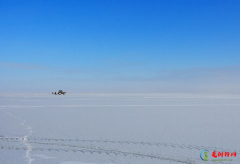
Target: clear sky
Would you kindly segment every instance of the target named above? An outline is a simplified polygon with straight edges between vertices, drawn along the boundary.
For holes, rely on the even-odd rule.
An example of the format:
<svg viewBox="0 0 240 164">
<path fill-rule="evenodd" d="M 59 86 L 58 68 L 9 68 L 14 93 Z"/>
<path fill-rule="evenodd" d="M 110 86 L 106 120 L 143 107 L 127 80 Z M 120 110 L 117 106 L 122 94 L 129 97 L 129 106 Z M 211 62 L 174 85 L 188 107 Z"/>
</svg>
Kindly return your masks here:
<svg viewBox="0 0 240 164">
<path fill-rule="evenodd" d="M 100 0 L 26 0 L 20 1 L 0 0 L 0 92 L 51 92 L 60 89 L 70 92 L 235 92 L 240 93 L 240 0 Z"/>
</svg>

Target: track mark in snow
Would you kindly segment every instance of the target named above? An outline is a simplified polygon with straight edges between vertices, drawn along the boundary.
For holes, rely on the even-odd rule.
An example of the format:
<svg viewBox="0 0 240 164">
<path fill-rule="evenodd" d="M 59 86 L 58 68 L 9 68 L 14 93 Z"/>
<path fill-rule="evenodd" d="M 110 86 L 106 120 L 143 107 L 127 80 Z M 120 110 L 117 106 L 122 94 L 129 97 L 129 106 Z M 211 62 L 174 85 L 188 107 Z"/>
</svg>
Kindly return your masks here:
<svg viewBox="0 0 240 164">
<path fill-rule="evenodd" d="M 26 120 L 20 118 L 15 116 L 8 112 L 4 111 L 1 111 L 7 114 L 13 118 L 17 119 L 17 120 L 21 121 L 21 125 L 25 127 L 29 132 L 28 134 L 21 138 L 22 140 L 22 144 L 23 142 L 26 146 L 26 157 L 28 160 L 28 164 L 33 164 L 31 163 L 35 160 L 31 157 L 31 152 L 33 149 L 33 148 L 29 142 L 28 143 L 28 139 L 32 134 L 33 132 L 32 127 L 26 124 Z"/>
<path fill-rule="evenodd" d="M 240 104 L 188 104 L 184 105 L 180 104 L 172 105 L 150 105 L 152 104 L 146 105 L 137 104 L 135 105 L 120 105 L 122 104 L 111 105 L 107 104 L 103 105 L 102 104 L 96 105 L 87 104 L 85 105 L 54 105 L 36 106 L 12 106 L 8 105 L 4 106 L 0 106 L 0 108 L 38 108 L 55 107 L 73 107 L 200 107 L 217 106 L 240 106 Z"/>
<path fill-rule="evenodd" d="M 120 150 L 117 148 L 109 148 L 101 146 L 95 145 L 82 145 L 67 143 L 72 141 L 79 142 L 88 142 L 93 143 L 91 142 L 104 143 L 129 144 L 134 144 L 148 146 L 163 146 L 175 148 L 180 147 L 178 148 L 187 149 L 195 149 L 193 148 L 200 150 L 204 149 L 209 150 L 214 150 L 218 152 L 220 151 L 227 150 L 229 151 L 230 149 L 211 147 L 192 145 L 186 145 L 182 144 L 182 145 L 170 143 L 139 142 L 123 141 L 96 140 L 84 140 L 70 139 L 38 138 L 28 138 L 28 143 L 34 145 L 33 151 L 55 151 L 59 152 L 90 153 L 95 153 L 108 155 L 112 154 L 114 155 L 133 156 L 137 158 L 139 157 L 144 158 L 152 158 L 156 159 L 172 161 L 182 163 L 188 163 L 186 164 L 196 163 L 199 159 L 190 158 L 186 157 L 181 157 L 171 156 L 163 154 L 157 154 L 145 152 L 141 152 L 126 150 Z M 25 138 L 13 137 L 0 137 L 0 141 L 5 142 L 22 142 L 18 140 L 22 140 Z M 23 147 L 9 146 L 2 146 L 1 149 L 27 150 Z M 236 150 L 235 150 L 235 152 L 240 152 Z"/>
<path fill-rule="evenodd" d="M 49 141 L 55 142 L 54 143 L 54 144 L 58 143 L 61 144 L 61 142 L 74 142 L 91 143 L 95 143 L 93 142 L 99 143 L 103 143 L 108 144 L 106 143 L 113 144 L 128 144 L 126 145 L 132 144 L 137 145 L 152 146 L 156 146 L 160 147 L 162 146 L 176 148 L 189 149 L 193 149 L 202 150 L 202 149 L 206 150 L 225 151 L 236 151 L 240 152 L 240 150 L 234 150 L 236 149 L 231 150 L 227 148 L 215 147 L 206 146 L 202 145 L 193 145 L 177 144 L 173 143 L 155 142 L 148 142 L 130 141 L 125 141 L 107 140 L 100 140 L 82 139 L 70 139 L 52 138 L 44 138 L 30 137 L 29 139 L 28 137 L 29 143 L 41 144 L 45 142 L 44 141 L 49 143 L 50 145 Z M 0 141 L 11 142 L 11 141 L 14 142 L 14 140 L 20 140 L 25 139 L 22 137 L 0 137 Z M 33 141 L 35 142 L 32 142 Z"/>
<path fill-rule="evenodd" d="M 73 146 L 73 148 L 69 149 L 63 148 L 57 147 L 59 148 L 39 148 L 35 147 L 31 150 L 36 151 L 54 151 L 61 152 L 59 151 L 69 152 L 92 153 L 90 154 L 95 153 L 101 154 L 103 153 L 107 155 L 113 154 L 116 155 L 133 156 L 137 158 L 139 157 L 144 158 L 148 158 L 155 159 L 164 160 L 182 163 L 189 164 L 195 164 L 197 163 L 195 159 L 185 157 L 167 156 L 169 155 L 159 154 L 147 153 L 130 151 L 128 150 L 110 149 L 101 147 L 89 146 L 84 146 L 80 147 L 80 146 L 77 147 Z M 1 146 L 0 148 L 3 149 L 7 149 L 12 150 L 10 149 L 17 150 L 26 150 L 26 148 L 25 147 L 7 146 Z"/>
</svg>

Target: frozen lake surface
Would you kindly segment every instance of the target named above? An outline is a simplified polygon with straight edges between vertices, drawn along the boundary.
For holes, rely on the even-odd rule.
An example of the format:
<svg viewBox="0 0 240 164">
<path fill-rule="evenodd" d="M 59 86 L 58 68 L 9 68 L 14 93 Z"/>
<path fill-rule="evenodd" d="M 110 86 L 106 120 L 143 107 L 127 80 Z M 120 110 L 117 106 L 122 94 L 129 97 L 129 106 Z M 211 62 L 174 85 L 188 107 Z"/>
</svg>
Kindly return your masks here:
<svg viewBox="0 0 240 164">
<path fill-rule="evenodd" d="M 124 164 L 152 164 L 161 163 L 165 164 L 192 163 L 205 163 L 207 162 L 200 159 L 200 153 L 204 150 L 208 150 L 208 163 L 240 163 L 240 158 L 238 154 L 240 151 L 240 118 L 240 95 L 234 94 L 123 94 L 68 94 L 64 95 L 38 94 L 22 94 L 0 93 L 0 163 L 7 164 Z M 237 152 L 237 156 L 212 158 L 212 151 L 221 152 Z M 234 161 L 215 162 L 211 162 L 212 159 L 231 159 Z"/>
</svg>

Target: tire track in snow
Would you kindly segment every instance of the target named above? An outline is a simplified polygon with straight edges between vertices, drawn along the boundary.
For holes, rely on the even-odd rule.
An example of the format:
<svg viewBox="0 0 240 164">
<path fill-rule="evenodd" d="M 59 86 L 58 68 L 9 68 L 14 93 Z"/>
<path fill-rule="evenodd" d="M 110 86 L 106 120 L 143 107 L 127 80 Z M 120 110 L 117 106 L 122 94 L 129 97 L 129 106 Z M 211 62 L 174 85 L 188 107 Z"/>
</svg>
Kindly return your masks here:
<svg viewBox="0 0 240 164">
<path fill-rule="evenodd" d="M 90 104 L 87 104 L 83 105 L 42 105 L 30 106 L 16 105 L 12 106 L 10 105 L 6 105 L 0 106 L 0 108 L 40 108 L 55 107 L 62 108 L 69 107 L 67 108 L 84 107 L 198 107 L 219 106 L 240 106 L 240 104 L 190 104 L 182 105 L 184 104 L 168 105 L 169 104 L 157 105 L 158 104 L 154 105 L 150 104 L 146 105 L 142 105 L 138 104 L 134 105 L 129 104 L 124 105 L 120 104 L 98 104 L 94 105 Z"/>
<path fill-rule="evenodd" d="M 69 139 L 51 138 L 44 138 L 30 137 L 32 138 L 27 138 L 27 140 L 32 141 L 37 141 L 39 142 L 34 142 L 40 144 L 44 141 L 60 142 L 72 142 L 95 143 L 93 142 L 99 143 L 103 143 L 108 144 L 106 143 L 115 144 L 130 144 L 148 146 L 156 146 L 160 147 L 160 146 L 176 148 L 187 149 L 207 150 L 224 151 L 233 151 L 240 152 L 240 150 L 231 149 L 218 147 L 213 147 L 201 145 L 194 145 L 176 144 L 172 143 L 156 142 L 147 142 L 129 141 L 124 141 L 106 140 L 93 140 L 81 139 L 83 140 L 77 139 Z M 0 140 L 21 140 L 25 139 L 22 137 L 0 137 Z"/>
<path fill-rule="evenodd" d="M 77 153 L 75 152 L 86 153 L 95 153 L 109 155 L 113 154 L 114 155 L 135 156 L 133 157 L 139 158 L 137 157 L 146 158 L 157 159 L 170 161 L 188 164 L 194 164 L 198 163 L 196 161 L 198 160 L 194 159 L 185 157 L 167 156 L 169 155 L 160 154 L 146 153 L 141 152 L 137 152 L 126 150 L 112 149 L 100 147 L 90 146 L 72 146 L 72 148 L 71 149 L 61 148 L 60 147 L 54 148 L 47 148 L 35 147 L 30 149 L 33 151 L 54 151 L 61 152 L 59 151 L 68 152 L 72 152 Z M 12 150 L 10 149 L 19 150 L 27 150 L 27 148 L 25 147 L 7 146 L 1 146 L 0 149 L 7 149 Z"/>
<path fill-rule="evenodd" d="M 27 149 L 26 150 L 26 155 L 25 155 L 28 160 L 28 164 L 33 164 L 31 163 L 35 160 L 32 158 L 31 159 L 31 154 L 32 148 L 31 144 L 28 142 L 28 138 L 32 135 L 33 132 L 32 127 L 26 124 L 26 120 L 20 118 L 15 116 L 8 112 L 4 111 L 1 111 L 7 114 L 13 118 L 18 120 L 22 123 L 19 123 L 26 128 L 29 132 L 28 134 L 23 137 L 22 138 L 22 143 L 26 145 Z"/>
<path fill-rule="evenodd" d="M 34 149 L 31 150 L 34 151 L 61 151 L 68 152 L 93 153 L 104 154 L 108 155 L 111 154 L 128 156 L 129 155 L 136 157 L 148 158 L 152 158 L 177 162 L 190 164 L 191 163 L 195 163 L 200 160 L 198 159 L 183 157 L 181 157 L 171 156 L 163 154 L 155 154 L 143 152 L 137 152 L 126 150 L 121 150 L 113 148 L 108 148 L 100 146 L 88 145 L 76 145 L 76 143 L 72 143 L 72 144 L 66 142 L 76 141 L 76 140 L 70 139 L 42 139 L 42 140 L 35 138 L 30 138 L 28 143 L 35 145 Z M 0 137 L 0 141 L 7 142 L 20 142 L 22 141 L 18 141 L 24 139 L 21 137 Z M 28 148 L 22 148 L 11 146 L 2 146 L 1 149 L 13 149 L 18 150 L 22 149 L 26 150 Z M 89 142 L 106 143 L 107 140 L 77 140 L 79 142 L 85 141 Z M 110 141 L 107 143 L 111 143 L 113 142 L 119 144 L 128 144 L 131 142 L 129 141 Z M 135 142 L 131 144 L 135 144 L 147 146 L 154 146 L 151 144 L 145 144 L 149 142 Z M 213 147 L 212 151 L 213 150 L 218 151 L 216 152 L 222 151 L 227 149 Z M 199 150 L 206 148 L 209 148 L 205 150 L 212 150 L 208 147 L 200 146 L 196 148 Z M 189 148 L 182 145 L 179 145 L 179 148 Z M 176 146 L 166 145 L 166 142 L 164 146 L 171 146 L 172 148 L 177 148 Z M 49 141 L 58 141 L 56 142 L 47 142 Z M 155 145 L 158 146 L 160 145 Z"/>
</svg>

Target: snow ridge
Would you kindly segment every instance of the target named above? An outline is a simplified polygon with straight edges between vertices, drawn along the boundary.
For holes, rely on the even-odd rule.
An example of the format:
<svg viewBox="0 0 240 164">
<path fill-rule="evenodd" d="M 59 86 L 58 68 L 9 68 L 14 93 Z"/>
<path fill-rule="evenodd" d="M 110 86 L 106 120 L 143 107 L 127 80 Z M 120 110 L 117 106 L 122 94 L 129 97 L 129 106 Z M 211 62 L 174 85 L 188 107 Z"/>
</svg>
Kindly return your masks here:
<svg viewBox="0 0 240 164">
<path fill-rule="evenodd" d="M 4 111 L 3 112 L 7 114 L 13 118 L 17 119 L 18 120 L 22 122 L 20 124 L 26 128 L 29 132 L 28 134 L 23 137 L 23 139 L 22 143 L 26 145 L 26 157 L 28 161 L 28 164 L 33 164 L 31 163 L 35 160 L 31 157 L 31 152 L 33 149 L 33 148 L 29 142 L 28 143 L 28 139 L 32 134 L 33 132 L 32 127 L 26 124 L 26 120 L 20 118 L 15 116 L 8 112 Z"/>
</svg>

